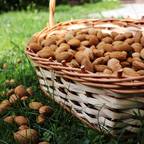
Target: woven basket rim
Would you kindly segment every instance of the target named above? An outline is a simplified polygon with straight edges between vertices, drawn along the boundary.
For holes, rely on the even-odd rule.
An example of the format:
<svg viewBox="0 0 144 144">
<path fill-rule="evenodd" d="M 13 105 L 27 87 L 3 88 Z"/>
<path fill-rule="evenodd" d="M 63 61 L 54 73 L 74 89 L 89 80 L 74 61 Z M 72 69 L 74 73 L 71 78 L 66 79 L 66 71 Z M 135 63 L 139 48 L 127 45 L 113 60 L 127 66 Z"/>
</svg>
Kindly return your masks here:
<svg viewBox="0 0 144 144">
<path fill-rule="evenodd" d="M 75 81 L 77 81 L 81 82 L 86 85 L 96 87 L 108 88 L 118 93 L 143 93 L 144 91 L 144 90 L 139 91 L 139 86 L 144 86 L 144 76 L 137 76 L 133 77 L 129 76 L 124 76 L 122 75 L 122 71 L 120 70 L 117 75 L 109 75 L 101 73 L 96 73 L 90 72 L 84 69 L 83 67 L 79 68 L 73 68 L 69 66 L 67 66 L 65 61 L 60 62 L 62 63 L 56 61 L 51 58 L 47 59 L 38 57 L 37 54 L 32 51 L 31 51 L 29 47 L 26 47 L 25 52 L 28 56 L 29 58 L 33 60 L 35 64 L 36 64 L 40 67 L 44 68 L 48 70 L 54 70 L 58 73 L 62 74 L 62 77 L 66 75 L 69 79 L 74 80 L 74 76 L 76 78 Z M 109 23 L 115 26 L 118 26 L 118 28 L 122 28 L 125 30 L 129 30 L 130 27 L 132 32 L 133 31 L 144 31 L 144 19 L 139 19 L 139 20 L 127 18 L 128 19 L 120 19 L 110 18 L 108 19 L 84 19 L 69 21 L 63 22 L 58 24 L 51 28 L 46 27 L 41 31 L 32 35 L 38 38 L 41 38 L 47 36 L 45 35 L 50 36 L 53 32 L 58 31 L 59 33 L 62 29 L 66 29 L 71 26 L 76 25 L 80 25 L 87 26 L 84 28 L 88 28 L 88 26 L 94 27 L 98 25 L 98 24 L 102 24 Z M 101 27 L 108 30 L 112 28 L 113 30 L 113 27 Z M 134 86 L 137 88 L 134 90 L 130 89 L 130 86 Z M 119 88 L 124 88 L 122 87 L 128 87 L 124 91 Z"/>
<path fill-rule="evenodd" d="M 144 24 L 144 19 L 134 19 L 127 17 L 129 18 L 121 19 L 112 18 L 96 19 L 81 19 L 73 20 L 62 22 L 57 24 L 51 28 L 50 28 L 47 26 L 41 31 L 34 34 L 33 36 L 39 37 L 37 36 L 39 36 L 45 32 L 46 33 L 50 33 L 57 29 L 58 28 L 60 30 L 64 27 L 66 26 L 78 24 L 84 24 L 92 26 L 94 26 L 93 23 L 94 22 L 96 22 L 96 24 L 100 23 L 104 23 L 109 22 L 113 24 L 113 23 L 118 25 L 118 24 L 125 27 L 126 23 L 129 22 L 134 24 L 132 25 L 136 27 L 140 30 L 143 31 L 140 26 L 136 25 L 139 23 L 140 24 Z M 122 79 L 127 80 L 138 80 L 142 78 L 144 78 L 144 76 L 130 77 L 119 77 L 114 75 L 100 74 L 90 72 L 85 70 L 81 68 L 75 68 L 69 67 L 65 65 L 65 61 L 64 63 L 57 62 L 56 60 L 52 60 L 51 58 L 47 59 L 48 58 L 42 58 L 38 57 L 36 53 L 32 52 L 29 48 L 30 47 L 26 47 L 25 52 L 28 56 L 34 60 L 43 62 L 40 64 L 60 66 L 62 69 L 68 68 L 65 70 L 75 71 L 80 73 L 78 74 L 83 76 L 90 77 L 96 77 L 109 78 L 113 78 L 118 80 L 118 81 Z"/>
</svg>

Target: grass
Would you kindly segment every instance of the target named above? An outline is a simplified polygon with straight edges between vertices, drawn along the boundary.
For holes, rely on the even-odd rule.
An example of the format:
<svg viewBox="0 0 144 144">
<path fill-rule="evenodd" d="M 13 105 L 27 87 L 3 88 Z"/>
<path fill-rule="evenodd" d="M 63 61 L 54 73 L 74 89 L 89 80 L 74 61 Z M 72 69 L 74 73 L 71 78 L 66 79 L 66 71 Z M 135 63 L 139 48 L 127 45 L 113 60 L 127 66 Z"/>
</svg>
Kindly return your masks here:
<svg viewBox="0 0 144 144">
<path fill-rule="evenodd" d="M 0 144 L 17 144 L 14 140 L 12 135 L 17 129 L 17 125 L 9 125 L 4 122 L 2 118 L 7 115 L 24 115 L 28 117 L 30 121 L 29 125 L 34 128 L 39 132 L 40 136 L 40 140 L 44 140 L 48 141 L 52 144 L 121 144 L 125 143 L 129 144 L 142 143 L 142 139 L 137 136 L 135 139 L 125 140 L 121 140 L 120 137 L 114 138 L 104 135 L 87 127 L 74 117 L 68 113 L 64 111 L 54 102 L 44 97 L 39 88 L 37 79 L 34 71 L 26 57 L 24 53 L 24 48 L 26 43 L 31 36 L 36 32 L 41 30 L 46 24 L 48 20 L 48 11 L 41 11 L 33 10 L 31 11 L 12 12 L 1 14 L 0 17 L 0 101 L 7 99 L 4 93 L 11 88 L 15 87 L 17 85 L 22 84 L 27 87 L 32 86 L 34 91 L 34 95 L 24 102 L 18 101 L 13 107 L 2 113 L 0 113 Z M 119 6 L 119 2 L 109 2 L 109 5 L 106 1 L 94 4 L 86 4 L 83 6 L 70 7 L 68 6 L 58 6 L 56 12 L 56 22 L 70 20 L 70 19 L 85 18 L 87 17 L 89 13 L 97 12 L 99 13 L 104 10 L 115 8 Z M 47 117 L 46 123 L 43 125 L 39 125 L 35 122 L 36 116 L 39 114 L 35 111 L 33 111 L 28 108 L 28 103 L 32 101 L 40 101 L 45 104 L 49 105 L 53 108 L 54 112 L 51 117 Z M 16 83 L 13 85 L 8 85 L 4 82 L 8 79 L 15 79 Z M 7 63 L 8 67 L 7 69 L 3 69 L 2 67 L 4 63 Z M 21 63 L 16 62 L 20 59 Z"/>
</svg>

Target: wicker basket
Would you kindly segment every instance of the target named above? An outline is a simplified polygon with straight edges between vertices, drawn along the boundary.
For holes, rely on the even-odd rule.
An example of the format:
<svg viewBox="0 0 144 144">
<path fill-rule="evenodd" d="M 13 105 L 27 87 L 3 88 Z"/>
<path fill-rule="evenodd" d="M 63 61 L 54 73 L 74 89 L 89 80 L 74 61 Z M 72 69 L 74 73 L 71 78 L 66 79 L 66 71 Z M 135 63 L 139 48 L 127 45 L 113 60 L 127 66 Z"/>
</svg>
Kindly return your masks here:
<svg viewBox="0 0 144 144">
<path fill-rule="evenodd" d="M 34 53 L 27 47 L 26 49 L 26 53 L 32 62 L 35 67 L 42 91 L 51 98 L 53 99 L 63 107 L 72 113 L 77 117 L 83 122 L 87 124 L 91 127 L 95 129 L 99 129 L 107 131 L 111 133 L 119 133 L 121 130 L 121 128 L 125 128 L 126 131 L 137 132 L 142 125 L 141 120 L 144 115 L 144 76 L 136 77 L 122 77 L 121 70 L 117 76 L 113 76 L 98 74 L 91 73 L 87 71 L 83 68 L 72 68 L 65 65 L 65 62 L 59 63 L 51 59 L 44 59 L 39 57 Z M 76 29 L 90 27 L 94 27 L 105 31 L 109 31 L 114 30 L 119 32 L 143 30 L 144 19 L 134 20 L 129 18 L 120 20 L 112 18 L 110 19 L 89 19 L 70 21 L 58 24 L 54 26 L 54 22 L 55 0 L 50 0 L 50 10 L 49 27 L 44 28 L 41 32 L 37 33 L 34 35 L 39 41 L 43 38 L 54 33 L 60 33 L 64 30 Z"/>
</svg>

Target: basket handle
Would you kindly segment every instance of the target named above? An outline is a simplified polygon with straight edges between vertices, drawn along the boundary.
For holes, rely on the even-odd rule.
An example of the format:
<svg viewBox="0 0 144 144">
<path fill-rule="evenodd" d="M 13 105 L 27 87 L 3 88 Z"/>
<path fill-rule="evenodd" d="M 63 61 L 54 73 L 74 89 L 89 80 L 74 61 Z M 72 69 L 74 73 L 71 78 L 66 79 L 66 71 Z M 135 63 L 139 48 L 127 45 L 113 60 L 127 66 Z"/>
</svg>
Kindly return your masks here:
<svg viewBox="0 0 144 144">
<path fill-rule="evenodd" d="M 49 28 L 52 28 L 54 25 L 54 18 L 55 10 L 56 0 L 50 0 L 49 3 Z"/>
</svg>

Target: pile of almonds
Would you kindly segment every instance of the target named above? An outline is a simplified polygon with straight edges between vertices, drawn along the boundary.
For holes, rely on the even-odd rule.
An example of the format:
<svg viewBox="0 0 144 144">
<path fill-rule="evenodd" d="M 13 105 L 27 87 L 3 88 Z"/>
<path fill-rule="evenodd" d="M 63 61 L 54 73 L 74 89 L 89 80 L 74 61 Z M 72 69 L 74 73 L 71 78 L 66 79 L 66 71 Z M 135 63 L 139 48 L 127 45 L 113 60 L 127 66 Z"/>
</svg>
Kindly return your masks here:
<svg viewBox="0 0 144 144">
<path fill-rule="evenodd" d="M 59 34 L 53 34 L 49 36 L 45 36 L 44 38 L 39 38 L 33 37 L 31 41 L 28 44 L 28 48 L 32 51 L 37 54 L 38 57 L 43 58 L 51 58 L 60 62 L 65 61 L 67 66 L 78 68 L 82 66 L 87 70 L 94 73 L 99 73 L 111 75 L 116 75 L 119 70 L 123 71 L 123 76 L 129 77 L 130 76 L 139 76 L 144 75 L 144 36 L 141 31 L 129 32 L 120 33 L 113 31 L 109 33 L 104 32 L 93 28 L 85 28 L 87 29 L 72 30 L 65 33 Z"/>
<path fill-rule="evenodd" d="M 11 124 L 15 124 L 14 123 L 18 126 L 18 131 L 14 132 L 13 137 L 14 135 L 14 138 L 18 143 L 23 144 L 33 143 L 34 144 L 49 144 L 49 143 L 44 141 L 42 142 L 38 142 L 39 140 L 39 135 L 37 131 L 36 130 L 29 127 L 29 120 L 26 116 L 18 115 L 19 116 L 14 115 L 10 115 L 8 116 L 4 116 L 3 118 L 4 122 Z M 27 88 L 25 86 L 21 85 L 18 86 L 13 89 L 10 89 L 6 94 L 6 96 L 10 99 L 6 100 L 3 100 L 0 104 L 0 114 L 5 111 L 9 109 L 7 108 L 13 107 L 11 106 L 19 100 L 22 101 L 27 99 L 29 96 L 33 96 L 33 92 L 31 87 Z M 44 105 L 40 102 L 33 101 L 28 104 L 29 108 L 34 110 L 38 110 L 38 114 L 39 113 L 36 119 L 37 124 L 43 124 L 47 118 L 45 117 L 51 113 L 52 113 L 52 108 L 46 105 Z"/>
</svg>

